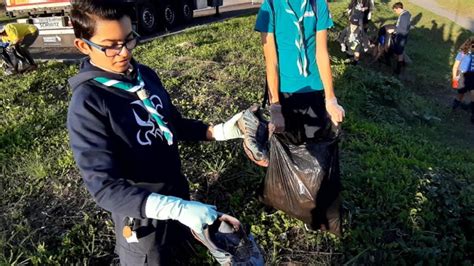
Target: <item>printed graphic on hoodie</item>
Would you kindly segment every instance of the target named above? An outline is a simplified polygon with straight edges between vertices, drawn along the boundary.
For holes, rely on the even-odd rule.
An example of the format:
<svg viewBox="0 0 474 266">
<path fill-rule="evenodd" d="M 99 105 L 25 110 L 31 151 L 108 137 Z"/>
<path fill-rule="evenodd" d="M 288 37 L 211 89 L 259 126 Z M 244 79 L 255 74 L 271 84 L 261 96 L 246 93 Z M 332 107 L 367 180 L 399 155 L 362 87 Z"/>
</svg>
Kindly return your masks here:
<svg viewBox="0 0 474 266">
<path fill-rule="evenodd" d="M 137 100 L 131 103 L 133 113 L 138 126 L 140 127 L 136 135 L 137 141 L 141 146 L 151 145 L 153 140 L 159 137 L 162 141 L 164 138 L 163 133 L 158 126 L 146 109 L 141 100 Z M 155 109 L 159 114 L 160 118 L 164 119 L 162 115 L 161 115 L 163 107 L 162 100 L 157 95 L 153 95 L 149 98 Z"/>
</svg>

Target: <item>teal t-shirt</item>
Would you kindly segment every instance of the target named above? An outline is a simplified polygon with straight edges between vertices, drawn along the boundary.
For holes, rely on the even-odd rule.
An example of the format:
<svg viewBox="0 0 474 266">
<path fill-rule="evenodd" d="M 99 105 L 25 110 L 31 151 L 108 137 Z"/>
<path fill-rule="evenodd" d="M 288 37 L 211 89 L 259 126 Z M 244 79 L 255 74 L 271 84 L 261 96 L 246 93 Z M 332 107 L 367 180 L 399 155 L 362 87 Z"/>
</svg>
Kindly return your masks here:
<svg viewBox="0 0 474 266">
<path fill-rule="evenodd" d="M 301 74 L 297 63 L 300 53 L 295 43 L 298 38 L 299 34 L 298 28 L 295 24 L 295 15 L 288 12 L 287 0 L 273 0 L 273 11 L 268 1 L 269 0 L 265 0 L 261 6 L 256 20 L 255 30 L 259 32 L 273 33 L 275 37 L 279 68 L 280 91 L 287 93 L 299 93 L 323 90 L 323 87 L 316 61 L 316 32 L 328 29 L 333 26 L 333 22 L 331 18 L 326 0 L 316 0 L 316 9 L 317 13 L 315 16 L 310 0 L 307 0 L 307 4 L 304 10 L 303 26 L 304 30 L 304 41 L 306 45 L 306 57 L 308 61 L 308 74 L 306 77 Z M 299 18 L 303 13 L 300 8 L 304 0 L 289 0 L 289 5 L 294 11 Z"/>
</svg>

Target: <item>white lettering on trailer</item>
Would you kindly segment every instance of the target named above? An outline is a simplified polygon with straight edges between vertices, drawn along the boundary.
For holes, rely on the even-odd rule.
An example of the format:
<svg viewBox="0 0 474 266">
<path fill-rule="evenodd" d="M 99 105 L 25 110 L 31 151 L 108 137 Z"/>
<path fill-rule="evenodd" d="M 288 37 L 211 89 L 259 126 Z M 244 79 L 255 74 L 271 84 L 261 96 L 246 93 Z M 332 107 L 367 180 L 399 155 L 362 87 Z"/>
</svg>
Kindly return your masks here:
<svg viewBox="0 0 474 266">
<path fill-rule="evenodd" d="M 63 30 L 41 30 L 39 33 L 39 35 L 47 35 L 64 34 L 74 34 L 74 30 L 72 29 L 65 29 Z"/>
<path fill-rule="evenodd" d="M 60 43 L 62 39 L 60 38 L 62 37 L 56 36 L 46 36 L 48 37 L 43 37 L 44 44 L 45 43 Z"/>
<path fill-rule="evenodd" d="M 40 29 L 45 29 L 62 28 L 65 26 L 64 19 L 63 17 L 45 17 L 43 18 L 34 18 L 33 20 L 33 24 L 34 24 Z"/>
<path fill-rule="evenodd" d="M 64 17 L 43 17 L 39 18 L 35 18 L 31 19 L 33 24 L 41 30 L 54 29 L 64 29 L 65 27 L 69 28 L 73 28 L 71 27 L 67 27 L 65 24 Z M 28 23 L 28 19 L 18 19 L 17 22 L 20 23 Z"/>
</svg>

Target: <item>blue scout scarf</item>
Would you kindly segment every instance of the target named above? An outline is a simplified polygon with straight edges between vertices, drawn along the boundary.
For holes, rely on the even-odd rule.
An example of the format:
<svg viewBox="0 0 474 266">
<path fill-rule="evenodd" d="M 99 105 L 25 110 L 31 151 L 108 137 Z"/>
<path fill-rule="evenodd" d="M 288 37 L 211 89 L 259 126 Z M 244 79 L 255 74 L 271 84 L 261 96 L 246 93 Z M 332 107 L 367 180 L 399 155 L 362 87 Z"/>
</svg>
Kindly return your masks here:
<svg viewBox="0 0 474 266">
<path fill-rule="evenodd" d="M 303 21 L 308 0 L 303 0 L 300 9 L 301 17 L 299 17 L 291 6 L 288 0 L 285 1 L 286 4 L 285 11 L 291 15 L 294 20 L 293 22 L 297 28 L 299 37 L 295 40 L 295 44 L 299 52 L 299 56 L 297 60 L 297 64 L 300 75 L 307 77 L 308 75 L 308 62 L 306 54 L 306 48 L 304 32 Z"/>
<path fill-rule="evenodd" d="M 136 93 L 144 105 L 146 109 L 151 116 L 157 123 L 159 128 L 163 133 L 164 136 L 167 141 L 168 145 L 173 145 L 173 135 L 169 128 L 166 125 L 153 105 L 150 100 L 148 91 L 144 88 L 145 84 L 140 73 L 137 68 L 137 73 L 138 85 L 133 84 L 112 79 L 101 77 L 94 78 L 94 80 L 108 87 L 112 87 L 116 88 L 132 93 Z"/>
</svg>

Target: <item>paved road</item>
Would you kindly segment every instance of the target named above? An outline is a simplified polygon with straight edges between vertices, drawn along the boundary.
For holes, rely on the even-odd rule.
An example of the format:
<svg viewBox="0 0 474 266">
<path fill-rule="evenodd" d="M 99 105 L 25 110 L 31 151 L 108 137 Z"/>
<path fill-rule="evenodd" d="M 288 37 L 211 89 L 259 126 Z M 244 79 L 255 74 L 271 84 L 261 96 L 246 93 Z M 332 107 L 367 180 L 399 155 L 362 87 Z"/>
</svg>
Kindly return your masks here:
<svg viewBox="0 0 474 266">
<path fill-rule="evenodd" d="M 462 16 L 456 12 L 445 9 L 441 7 L 437 4 L 436 0 L 408 0 L 411 2 L 419 6 L 429 10 L 432 12 L 451 20 L 462 27 L 474 32 L 474 13 L 470 16 Z M 452 0 L 454 7 L 457 1 L 470 1 L 468 0 Z"/>
<path fill-rule="evenodd" d="M 157 35 L 150 36 L 144 39 L 144 42 L 170 35 L 176 34 L 188 28 L 210 23 L 225 20 L 234 17 L 255 13 L 258 11 L 260 4 L 256 0 L 254 5 L 248 0 L 232 0 L 232 2 L 238 4 L 230 5 L 226 5 L 220 8 L 220 16 L 214 16 L 216 10 L 211 8 L 195 11 L 193 22 L 190 24 L 179 26 L 168 32 L 163 31 L 156 34 Z M 42 61 L 53 60 L 70 61 L 74 62 L 84 57 L 74 48 L 52 48 L 48 49 L 40 48 L 31 48 L 30 50 L 34 58 Z"/>
</svg>

